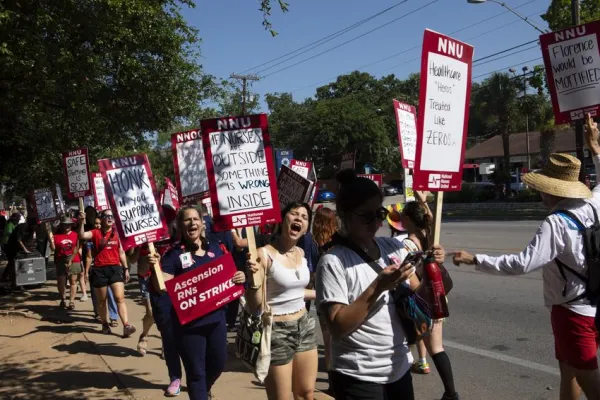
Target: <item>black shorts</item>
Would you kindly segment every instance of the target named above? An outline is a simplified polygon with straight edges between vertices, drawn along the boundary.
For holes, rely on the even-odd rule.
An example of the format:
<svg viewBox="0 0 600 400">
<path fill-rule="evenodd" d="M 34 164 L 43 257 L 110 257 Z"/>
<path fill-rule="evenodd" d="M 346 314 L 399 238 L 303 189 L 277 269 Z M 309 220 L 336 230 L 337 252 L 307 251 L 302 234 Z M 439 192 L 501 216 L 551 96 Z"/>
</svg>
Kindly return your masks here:
<svg viewBox="0 0 600 400">
<path fill-rule="evenodd" d="M 101 288 L 109 286 L 115 283 L 124 282 L 125 280 L 124 268 L 121 266 L 106 266 L 104 267 L 92 267 L 90 274 L 90 282 L 92 287 L 97 288 Z"/>
</svg>

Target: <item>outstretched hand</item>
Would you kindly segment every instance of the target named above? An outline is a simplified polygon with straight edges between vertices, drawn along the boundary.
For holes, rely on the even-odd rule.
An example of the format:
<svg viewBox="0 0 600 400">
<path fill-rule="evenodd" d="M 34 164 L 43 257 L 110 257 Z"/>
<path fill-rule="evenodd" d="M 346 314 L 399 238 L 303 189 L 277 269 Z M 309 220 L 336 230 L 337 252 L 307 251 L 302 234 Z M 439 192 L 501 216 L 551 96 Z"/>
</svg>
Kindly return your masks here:
<svg viewBox="0 0 600 400">
<path fill-rule="evenodd" d="M 599 142 L 600 134 L 596 121 L 595 123 L 588 112 L 585 119 L 585 135 L 586 143 L 588 147 L 593 154 L 596 155 L 600 154 L 600 146 Z"/>
<path fill-rule="evenodd" d="M 453 262 L 456 266 L 460 266 L 460 264 L 472 265 L 476 265 L 475 256 L 465 251 L 457 251 L 451 254 L 453 257 Z"/>
</svg>

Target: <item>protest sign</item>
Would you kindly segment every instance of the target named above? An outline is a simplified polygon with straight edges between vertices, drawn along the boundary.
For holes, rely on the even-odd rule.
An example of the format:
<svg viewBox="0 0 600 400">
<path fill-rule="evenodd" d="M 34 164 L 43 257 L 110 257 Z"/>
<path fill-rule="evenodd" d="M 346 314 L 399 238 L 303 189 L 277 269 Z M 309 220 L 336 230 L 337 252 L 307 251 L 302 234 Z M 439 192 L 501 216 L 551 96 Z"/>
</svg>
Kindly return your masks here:
<svg viewBox="0 0 600 400">
<path fill-rule="evenodd" d="M 416 200 L 415 195 L 413 189 L 413 177 L 409 170 L 405 169 L 404 172 L 404 192 L 405 202 L 415 201 Z"/>
<path fill-rule="evenodd" d="M 313 182 L 310 181 L 286 166 L 282 166 L 277 182 L 277 186 L 278 190 L 280 207 L 283 209 L 289 204 L 295 202 L 309 202 L 313 187 Z"/>
<path fill-rule="evenodd" d="M 357 174 L 358 177 L 363 177 L 369 179 L 373 181 L 377 184 L 379 188 L 381 188 L 383 184 L 383 175 L 381 174 Z"/>
<path fill-rule="evenodd" d="M 97 210 L 101 212 L 110 208 L 106 194 L 103 177 L 101 173 L 93 173 L 92 176 L 94 188 L 94 205 Z"/>
<path fill-rule="evenodd" d="M 600 55 L 599 48 L 600 20 L 589 23 L 541 35 L 540 42 L 543 55 L 548 85 L 550 91 L 556 124 L 563 124 L 584 118 L 585 113 L 589 113 L 594 117 L 599 116 L 600 104 Z"/>
<path fill-rule="evenodd" d="M 342 158 L 340 166 L 340 170 L 350 169 L 354 170 L 355 168 L 355 152 L 350 152 L 342 154 Z"/>
<path fill-rule="evenodd" d="M 165 282 L 167 291 L 179 320 L 182 326 L 224 306 L 232 301 L 241 297 L 244 292 L 244 286 L 234 284 L 232 279 L 237 271 L 232 255 L 229 253 L 225 255 Z"/>
<path fill-rule="evenodd" d="M 415 190 L 456 191 L 461 190 L 463 163 L 467 134 L 472 68 L 473 47 L 469 45 L 432 31 L 426 30 L 424 35 L 420 84 L 419 116 L 417 121 L 418 133 L 414 174 L 414 186 Z"/>
<path fill-rule="evenodd" d="M 200 121 L 204 145 L 213 213 L 214 226 L 216 230 L 227 230 L 237 227 L 244 227 L 276 223 L 281 220 L 277 195 L 275 173 L 270 140 L 268 133 L 268 123 L 266 114 L 248 116 L 219 118 Z"/>
<path fill-rule="evenodd" d="M 181 204 L 189 204 L 208 196 L 209 187 L 207 177 L 205 156 L 200 130 L 192 130 L 185 132 L 175 133 L 171 136 L 175 175 L 179 198 Z"/>
<path fill-rule="evenodd" d="M 66 182 L 67 184 L 67 195 L 69 199 L 73 199 L 92 195 L 92 188 L 89 175 L 88 154 L 88 150 L 85 148 L 81 148 L 75 150 L 63 153 L 63 164 Z"/>
<path fill-rule="evenodd" d="M 416 113 L 416 109 L 414 106 L 400 102 L 394 99 L 393 101 L 397 124 L 398 137 L 402 159 L 402 168 L 414 168 L 415 155 L 417 139 Z"/>
<path fill-rule="evenodd" d="M 38 223 L 53 221 L 57 219 L 58 217 L 56 210 L 53 194 L 51 188 L 43 188 L 41 189 L 35 189 L 33 193 L 33 203 Z"/>
<path fill-rule="evenodd" d="M 306 161 L 302 161 L 294 159 L 292 159 L 289 166 L 292 170 L 300 175 L 306 179 L 310 180 L 309 175 L 311 174 L 313 165 L 312 162 Z"/>
<path fill-rule="evenodd" d="M 63 195 L 62 197 L 62 192 L 61 188 L 59 184 L 56 184 L 56 192 L 58 203 L 60 213 L 64 214 L 66 212 L 65 211 L 64 204 L 65 206 Z"/>
<path fill-rule="evenodd" d="M 155 197 L 156 187 L 146 154 L 140 154 L 120 158 L 99 160 L 98 164 L 103 177 L 108 199 L 115 216 L 115 222 L 124 251 L 147 242 L 152 242 L 160 240 L 165 236 L 167 231 L 162 210 L 158 205 Z"/>
<path fill-rule="evenodd" d="M 206 198 L 205 198 L 201 201 L 204 206 L 205 206 L 208 213 L 211 217 L 212 219 L 212 205 L 210 197 Z"/>
<path fill-rule="evenodd" d="M 177 210 L 180 208 L 178 192 L 176 187 L 173 184 L 169 178 L 165 178 L 164 199 L 161 199 L 161 204 L 165 204 L 171 207 L 175 210 Z"/>
<path fill-rule="evenodd" d="M 293 159 L 293 150 L 289 149 L 276 149 L 275 152 L 277 175 L 280 172 L 282 165 L 289 167 L 292 159 Z"/>
<path fill-rule="evenodd" d="M 95 198 L 92 194 L 92 196 L 87 196 L 83 198 L 83 201 L 84 211 L 88 206 L 96 208 L 95 207 Z"/>
</svg>

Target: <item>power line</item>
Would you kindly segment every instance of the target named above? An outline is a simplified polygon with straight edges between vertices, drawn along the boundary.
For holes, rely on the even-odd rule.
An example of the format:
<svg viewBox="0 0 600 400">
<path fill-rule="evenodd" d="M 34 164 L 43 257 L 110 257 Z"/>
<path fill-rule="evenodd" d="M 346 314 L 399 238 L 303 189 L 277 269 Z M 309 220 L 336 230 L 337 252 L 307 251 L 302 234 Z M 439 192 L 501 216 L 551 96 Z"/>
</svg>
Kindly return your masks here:
<svg viewBox="0 0 600 400">
<path fill-rule="evenodd" d="M 276 64 L 261 70 L 257 72 L 259 73 L 281 64 L 318 47 L 348 32 L 361 26 L 367 22 L 380 16 L 407 2 L 409 0 L 404 0 L 392 6 L 378 12 L 364 19 L 324 37 L 297 49 L 253 67 L 250 68 L 244 71 L 244 73 L 253 70 L 257 69 L 291 55 L 300 51 L 303 51 Z"/>
<path fill-rule="evenodd" d="M 531 50 L 538 48 L 539 48 L 537 44 L 536 45 L 523 49 L 507 54 L 504 56 L 499 57 L 487 60 L 487 61 L 479 63 L 476 65 L 474 65 L 474 67 L 478 67 L 482 65 L 488 64 L 488 63 L 496 61 L 506 57 L 511 56 Z"/>
<path fill-rule="evenodd" d="M 542 59 L 542 57 L 538 57 L 533 59 L 518 63 L 518 64 L 513 65 L 505 67 L 489 72 L 476 76 L 471 79 L 476 79 L 498 72 L 519 66 L 525 64 L 540 60 Z"/>
<path fill-rule="evenodd" d="M 346 74 L 356 70 L 360 70 L 380 63 L 396 57 L 421 48 L 421 44 L 413 47 L 401 51 L 401 52 L 388 56 L 376 61 L 345 72 L 344 74 Z M 452 35 L 471 28 L 475 26 L 510 12 L 509 11 L 505 11 L 477 22 L 452 32 L 448 35 Z M 479 38 L 493 32 L 519 22 L 521 20 L 517 19 L 509 23 L 505 24 L 493 29 L 466 39 L 463 41 Z M 292 90 L 291 93 L 296 92 L 325 83 L 337 78 L 337 76 L 308 85 Z M 407 61 L 396 64 L 382 71 L 384 72 L 420 59 L 420 56 Z M 531 0 L 518 6 L 517 9 L 525 6 L 538 0 Z M 527 16 L 528 17 L 536 15 L 543 10 L 534 13 Z"/>
<path fill-rule="evenodd" d="M 296 66 L 306 62 L 327 53 L 374 32 L 397 21 L 415 13 L 441 0 L 434 0 L 412 11 L 390 21 L 353 38 L 342 43 L 310 57 L 297 62 L 293 64 L 277 70 L 266 75 L 262 77 L 264 79 L 278 73 Z"/>
</svg>

